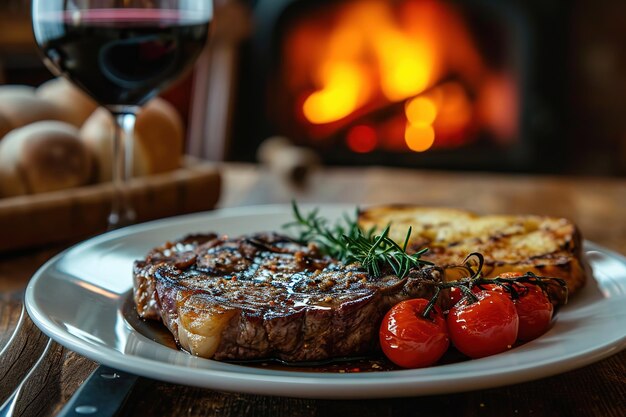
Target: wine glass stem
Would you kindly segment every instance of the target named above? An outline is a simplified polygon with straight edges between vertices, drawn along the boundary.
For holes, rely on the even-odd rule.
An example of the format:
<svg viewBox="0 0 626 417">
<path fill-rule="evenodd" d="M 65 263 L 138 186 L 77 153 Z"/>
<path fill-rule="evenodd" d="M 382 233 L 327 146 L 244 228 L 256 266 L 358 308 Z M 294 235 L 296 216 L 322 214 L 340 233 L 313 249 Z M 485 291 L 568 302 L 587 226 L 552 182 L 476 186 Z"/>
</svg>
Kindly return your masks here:
<svg viewBox="0 0 626 417">
<path fill-rule="evenodd" d="M 133 113 L 119 113 L 114 115 L 116 125 L 113 150 L 113 169 L 112 176 L 114 190 L 111 214 L 109 215 L 108 222 L 109 229 L 112 230 L 132 224 L 136 219 L 136 215 L 131 204 L 130 199 L 128 185 L 133 173 L 133 158 L 134 132 L 136 120 L 136 115 Z"/>
</svg>

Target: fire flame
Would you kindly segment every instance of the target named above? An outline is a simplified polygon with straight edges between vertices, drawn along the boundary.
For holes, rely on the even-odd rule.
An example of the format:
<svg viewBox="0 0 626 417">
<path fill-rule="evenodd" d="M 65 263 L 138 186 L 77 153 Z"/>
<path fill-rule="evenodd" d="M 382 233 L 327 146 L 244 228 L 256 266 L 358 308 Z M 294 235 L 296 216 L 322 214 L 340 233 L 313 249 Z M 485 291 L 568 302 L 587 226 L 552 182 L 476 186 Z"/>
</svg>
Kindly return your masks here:
<svg viewBox="0 0 626 417">
<path fill-rule="evenodd" d="M 286 39 L 285 54 L 288 58 L 286 80 L 291 90 L 305 92 L 300 98 L 300 114 L 311 127 L 332 133 L 336 123 L 361 110 L 367 113 L 395 103 L 405 103 L 403 119 L 394 119 L 397 126 L 358 125 L 347 131 L 346 144 L 355 152 L 371 152 L 376 147 L 423 152 L 434 146 L 458 146 L 472 123 L 484 114 L 495 120 L 503 106 L 489 103 L 505 103 L 515 99 L 515 92 L 502 96 L 499 85 L 494 84 L 492 99 L 475 109 L 476 96 L 481 95 L 480 86 L 490 76 L 461 14 L 451 6 L 437 0 L 409 0 L 394 2 L 386 0 L 359 0 L 340 4 L 330 13 L 327 7 L 298 24 Z M 384 130 L 396 132 L 398 128 L 405 133 L 396 139 L 389 137 Z M 515 124 L 510 123 L 499 127 L 500 131 L 512 131 Z"/>
<path fill-rule="evenodd" d="M 367 80 L 362 71 L 355 65 L 349 62 L 335 62 L 327 65 L 322 71 L 322 78 L 324 81 L 324 88 L 313 93 L 307 98 L 303 105 L 303 110 L 305 115 L 310 122 L 318 124 L 326 123 L 338 120 L 352 113 L 363 102 L 359 99 L 364 96 L 364 92 L 367 88 Z"/>
<path fill-rule="evenodd" d="M 318 89 L 310 94 L 304 101 L 303 112 L 307 120 L 315 124 L 330 123 L 344 118 L 372 99 L 375 94 L 382 94 L 388 101 L 395 102 L 417 95 L 431 84 L 438 69 L 440 57 L 436 48 L 439 41 L 436 37 L 441 32 L 428 23 L 427 17 L 433 15 L 435 2 L 422 2 L 420 9 L 413 12 L 417 17 L 410 23 L 423 29 L 411 31 L 400 27 L 389 3 L 379 0 L 365 0 L 349 4 L 337 15 L 337 23 L 327 36 L 325 51 L 313 73 Z M 377 84 L 379 91 L 371 87 Z"/>
</svg>

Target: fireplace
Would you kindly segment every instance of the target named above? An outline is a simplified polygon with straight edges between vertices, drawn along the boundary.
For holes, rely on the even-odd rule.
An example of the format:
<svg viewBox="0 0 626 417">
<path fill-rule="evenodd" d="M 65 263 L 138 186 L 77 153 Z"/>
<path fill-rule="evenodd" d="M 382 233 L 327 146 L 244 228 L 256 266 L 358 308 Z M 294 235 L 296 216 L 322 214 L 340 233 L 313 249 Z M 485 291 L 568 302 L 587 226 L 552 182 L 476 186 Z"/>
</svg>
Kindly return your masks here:
<svg viewBox="0 0 626 417">
<path fill-rule="evenodd" d="M 542 162 L 537 160 L 539 138 L 531 133 L 529 93 L 535 56 L 530 43 L 533 28 L 524 11 L 512 3 L 499 1 L 398 0 L 292 1 L 260 0 L 254 9 L 257 27 L 247 58 L 256 64 L 241 67 L 255 69 L 246 76 L 253 82 L 239 90 L 247 93 L 238 102 L 252 104 L 245 115 L 255 133 L 243 128 L 235 138 L 235 148 L 241 150 L 236 137 L 255 137 L 256 143 L 271 135 L 285 135 L 300 145 L 315 149 L 328 164 L 375 164 L 435 168 L 518 170 L 533 169 Z"/>
<path fill-rule="evenodd" d="M 486 156 L 516 154 L 510 150 L 526 145 L 519 140 L 522 98 L 521 87 L 528 58 L 518 51 L 523 51 L 522 38 L 513 28 L 487 21 L 474 29 L 467 24 L 467 15 L 458 5 L 436 0 L 405 0 L 392 2 L 383 0 L 352 0 L 321 7 L 299 6 L 284 12 L 284 22 L 276 46 L 279 58 L 269 82 L 275 94 L 267 96 L 270 118 L 279 130 L 300 143 L 317 149 L 328 160 L 335 162 L 366 160 L 395 161 L 399 158 L 417 162 L 443 156 L 452 164 L 454 155 L 460 155 L 457 164 L 468 165 L 462 156 L 470 149 Z M 492 42 L 494 34 L 496 38 L 508 36 L 507 41 Z"/>
<path fill-rule="evenodd" d="M 547 152 L 560 146 L 550 136 L 559 122 L 559 94 L 564 81 L 560 51 L 545 53 L 559 38 L 539 36 L 545 28 L 533 16 L 532 7 L 499 0 L 346 0 L 342 1 L 258 0 L 253 9 L 255 31 L 242 57 L 231 159 L 253 159 L 256 145 L 272 135 L 285 135 L 298 144 L 316 150 L 325 162 L 332 164 L 377 164 L 424 168 L 514 170 L 542 170 Z M 552 20 L 550 29 L 558 28 L 559 22 Z M 558 162 L 551 161 L 550 167 L 558 170 Z"/>
</svg>

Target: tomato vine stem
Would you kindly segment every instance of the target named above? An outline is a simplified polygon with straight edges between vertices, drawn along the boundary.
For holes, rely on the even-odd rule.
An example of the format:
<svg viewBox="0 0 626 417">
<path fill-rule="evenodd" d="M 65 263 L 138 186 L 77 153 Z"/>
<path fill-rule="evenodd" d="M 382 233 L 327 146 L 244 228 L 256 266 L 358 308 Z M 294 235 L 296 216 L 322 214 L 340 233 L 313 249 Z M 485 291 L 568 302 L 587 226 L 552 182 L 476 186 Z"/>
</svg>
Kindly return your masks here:
<svg viewBox="0 0 626 417">
<path fill-rule="evenodd" d="M 429 319 L 429 315 L 435 304 L 437 303 L 442 290 L 456 288 L 460 290 L 469 304 L 475 303 L 479 300 L 475 293 L 471 290 L 474 288 L 485 289 L 484 285 L 495 284 L 502 286 L 506 292 L 510 293 L 512 299 L 514 300 L 520 297 L 520 291 L 527 291 L 524 286 L 520 287 L 514 284 L 522 284 L 527 283 L 539 286 L 548 296 L 551 302 L 552 297 L 549 287 L 555 285 L 559 287 L 563 290 L 565 295 L 563 303 L 567 303 L 567 288 L 566 283 L 562 278 L 538 276 L 530 271 L 515 277 L 505 277 L 499 276 L 492 278 L 486 278 L 482 276 L 482 270 L 485 264 L 483 255 L 479 253 L 475 252 L 467 256 L 462 265 L 457 265 L 446 268 L 449 269 L 461 269 L 467 272 L 467 276 L 454 281 L 441 282 L 432 280 L 424 280 L 423 283 L 434 286 L 435 291 L 423 313 L 423 317 Z M 477 265 L 475 268 L 472 264 L 473 259 L 477 259 Z"/>
</svg>

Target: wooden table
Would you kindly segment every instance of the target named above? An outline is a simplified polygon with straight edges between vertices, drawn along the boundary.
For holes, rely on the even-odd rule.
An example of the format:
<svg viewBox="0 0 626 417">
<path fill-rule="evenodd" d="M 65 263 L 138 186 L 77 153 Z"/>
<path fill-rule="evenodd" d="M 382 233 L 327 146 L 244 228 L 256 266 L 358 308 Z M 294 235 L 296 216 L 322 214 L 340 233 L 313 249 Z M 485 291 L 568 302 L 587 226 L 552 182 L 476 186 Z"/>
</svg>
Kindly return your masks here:
<svg viewBox="0 0 626 417">
<path fill-rule="evenodd" d="M 547 178 L 485 174 L 425 172 L 376 168 L 360 169 L 331 169 L 315 172 L 306 188 L 295 188 L 285 183 L 278 175 L 250 165 L 229 165 L 224 168 L 224 191 L 221 207 L 256 204 L 285 203 L 296 197 L 300 202 L 401 203 L 461 207 L 484 213 L 534 213 L 569 217 L 579 225 L 585 237 L 618 252 L 626 253 L 626 181 L 614 179 Z M 622 417 L 626 415 L 626 350 L 598 363 L 553 377 L 507 387 L 456 394 L 413 398 L 359 401 L 333 401 L 260 396 L 212 391 L 142 379 L 132 394 L 122 414 L 126 416 L 346 416 L 400 416 L 409 415 L 432 416 L 607 416 Z M 31 384 L 25 387 L 15 415 L 34 416 L 50 416 L 60 409 L 81 383 L 97 365 L 93 362 L 55 344 Z M 8 339 L 19 320 L 21 309 L 21 293 L 31 275 L 43 262 L 64 247 L 58 246 L 0 256 L 0 353 L 8 344 Z M 23 329 L 0 358 L 0 403 L 5 400 L 38 356 L 47 339 L 26 319 Z"/>
</svg>

